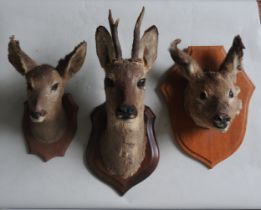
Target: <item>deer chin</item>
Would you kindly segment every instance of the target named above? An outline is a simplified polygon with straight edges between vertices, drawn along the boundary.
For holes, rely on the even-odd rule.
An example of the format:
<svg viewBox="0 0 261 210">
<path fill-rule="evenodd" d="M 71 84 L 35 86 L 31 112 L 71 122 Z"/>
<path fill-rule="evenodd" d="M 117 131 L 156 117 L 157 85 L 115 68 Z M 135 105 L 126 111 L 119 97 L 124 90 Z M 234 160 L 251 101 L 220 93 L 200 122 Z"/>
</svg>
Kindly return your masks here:
<svg viewBox="0 0 261 210">
<path fill-rule="evenodd" d="M 30 116 L 30 120 L 34 123 L 41 123 L 45 120 L 45 116 L 40 116 L 40 117 L 36 119 Z"/>
</svg>

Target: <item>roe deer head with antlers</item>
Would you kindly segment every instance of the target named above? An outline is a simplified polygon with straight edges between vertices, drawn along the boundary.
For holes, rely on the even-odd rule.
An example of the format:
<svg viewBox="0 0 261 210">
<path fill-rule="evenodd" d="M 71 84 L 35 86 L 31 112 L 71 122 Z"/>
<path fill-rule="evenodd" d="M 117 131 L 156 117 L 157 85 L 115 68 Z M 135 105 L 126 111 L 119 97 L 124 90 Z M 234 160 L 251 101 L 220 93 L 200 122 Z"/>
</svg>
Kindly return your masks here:
<svg viewBox="0 0 261 210">
<path fill-rule="evenodd" d="M 101 145 L 101 152 L 103 161 L 110 173 L 127 178 L 133 175 L 139 168 L 145 156 L 146 141 L 144 123 L 144 91 L 146 75 L 151 68 L 157 56 L 158 34 L 156 26 L 152 26 L 146 31 L 140 40 L 140 27 L 144 14 L 144 8 L 143 8 L 136 22 L 134 33 L 134 37 L 132 51 L 132 55 L 130 59 L 123 59 L 117 29 L 119 23 L 119 19 L 114 21 L 109 9 L 109 22 L 111 31 L 111 35 L 104 26 L 98 26 L 96 33 L 96 48 L 98 57 L 101 65 L 105 71 L 105 81 L 107 124 L 106 130 Z"/>
<path fill-rule="evenodd" d="M 171 44 L 170 51 L 171 56 L 183 75 L 188 81 L 188 85 L 184 94 L 184 104 L 187 111 L 197 125 L 201 127 L 217 129 L 222 132 L 226 132 L 231 124 L 235 116 L 239 114 L 242 107 L 242 101 L 237 97 L 241 89 L 236 85 L 236 81 L 238 70 L 241 70 L 242 66 L 243 49 L 245 48 L 239 35 L 234 38 L 233 43 L 218 71 L 204 71 L 194 59 L 184 51 L 179 50 L 177 46 L 180 42 L 179 38 Z"/>
<path fill-rule="evenodd" d="M 17 71 L 25 77 L 27 84 L 27 95 L 28 107 L 30 114 L 31 133 L 37 139 L 45 143 L 52 143 L 60 139 L 66 128 L 66 115 L 62 103 L 62 98 L 64 94 L 64 87 L 67 82 L 74 74 L 78 72 L 83 64 L 86 54 L 86 49 L 87 45 L 85 41 L 81 43 L 69 54 L 65 58 L 60 60 L 57 66 L 53 67 L 47 64 L 39 65 L 21 49 L 18 41 L 12 36 L 8 46 L 9 53 L 8 57 L 11 64 L 15 67 Z"/>
</svg>

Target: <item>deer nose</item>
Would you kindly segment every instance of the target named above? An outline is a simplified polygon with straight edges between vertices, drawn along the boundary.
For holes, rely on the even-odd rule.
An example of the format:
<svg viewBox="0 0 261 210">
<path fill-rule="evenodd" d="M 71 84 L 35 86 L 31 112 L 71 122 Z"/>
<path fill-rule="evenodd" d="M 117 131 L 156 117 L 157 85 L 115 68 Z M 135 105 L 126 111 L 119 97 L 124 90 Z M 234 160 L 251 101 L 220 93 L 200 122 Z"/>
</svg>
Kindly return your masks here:
<svg viewBox="0 0 261 210">
<path fill-rule="evenodd" d="M 213 121 L 214 126 L 220 129 L 225 129 L 228 125 L 231 119 L 228 115 L 224 114 L 217 114 L 219 115 L 215 115 Z"/>
<path fill-rule="evenodd" d="M 119 106 L 116 110 L 116 114 L 117 118 L 125 120 L 130 119 L 132 119 L 136 117 L 137 115 L 137 110 L 135 106 L 126 105 L 123 105 Z"/>
<path fill-rule="evenodd" d="M 30 114 L 32 118 L 37 120 L 38 119 L 41 117 L 44 117 L 46 114 L 47 113 L 43 110 L 42 110 L 38 112 L 31 112 Z"/>
</svg>

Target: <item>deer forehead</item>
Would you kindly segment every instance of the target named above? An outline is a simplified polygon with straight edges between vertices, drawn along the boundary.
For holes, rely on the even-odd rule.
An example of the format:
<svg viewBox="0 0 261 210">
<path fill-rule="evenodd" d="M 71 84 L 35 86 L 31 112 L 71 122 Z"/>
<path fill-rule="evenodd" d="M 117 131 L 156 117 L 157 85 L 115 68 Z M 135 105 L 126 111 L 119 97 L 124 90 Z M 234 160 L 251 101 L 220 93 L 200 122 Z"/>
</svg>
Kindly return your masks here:
<svg viewBox="0 0 261 210">
<path fill-rule="evenodd" d="M 122 61 L 117 61 L 109 65 L 107 69 L 106 70 L 106 76 L 115 80 L 131 80 L 140 79 L 140 78 L 145 76 L 145 71 L 143 62 L 135 62 L 127 60 L 120 60 Z"/>
<path fill-rule="evenodd" d="M 27 81 L 30 83 L 34 86 L 44 86 L 51 85 L 57 82 L 62 82 L 62 79 L 60 75 L 56 69 L 48 65 L 42 65 L 36 67 L 27 74 L 26 77 Z"/>
<path fill-rule="evenodd" d="M 214 74 L 207 74 L 202 78 L 201 79 L 196 81 L 195 83 L 191 85 L 191 88 L 197 92 L 202 91 L 207 91 L 209 95 L 222 95 L 227 93 L 227 91 L 234 88 L 234 85 L 232 81 L 228 79 L 223 77 L 221 74 L 217 73 L 212 73 Z"/>
</svg>

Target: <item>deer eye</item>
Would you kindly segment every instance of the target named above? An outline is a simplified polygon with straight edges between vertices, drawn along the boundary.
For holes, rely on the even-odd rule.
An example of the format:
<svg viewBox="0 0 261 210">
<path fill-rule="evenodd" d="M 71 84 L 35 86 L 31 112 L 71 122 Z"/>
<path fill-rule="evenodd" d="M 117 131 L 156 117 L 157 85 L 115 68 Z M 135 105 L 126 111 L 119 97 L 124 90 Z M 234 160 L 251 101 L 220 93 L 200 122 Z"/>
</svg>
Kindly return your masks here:
<svg viewBox="0 0 261 210">
<path fill-rule="evenodd" d="M 27 83 L 27 90 L 32 91 L 33 89 L 32 85 L 30 84 L 32 83 Z"/>
<path fill-rule="evenodd" d="M 51 86 L 51 91 L 56 91 L 59 85 L 60 84 L 56 83 Z"/>
<path fill-rule="evenodd" d="M 105 87 L 113 87 L 114 85 L 114 81 L 113 80 L 109 78 L 105 78 L 104 83 Z"/>
<path fill-rule="evenodd" d="M 139 88 L 143 88 L 144 87 L 146 83 L 146 79 L 144 78 L 142 79 L 140 79 L 137 84 L 137 85 Z"/>
<path fill-rule="evenodd" d="M 206 100 L 208 96 L 207 92 L 206 91 L 202 91 L 200 94 L 200 99 L 202 100 Z"/>
<path fill-rule="evenodd" d="M 234 94 L 232 90 L 230 90 L 229 93 L 229 98 L 233 98 L 234 96 Z"/>
</svg>

